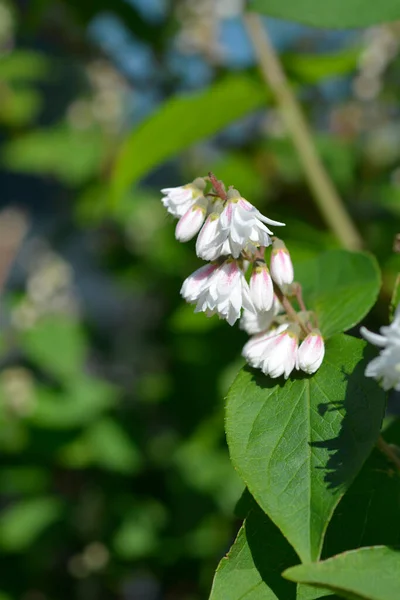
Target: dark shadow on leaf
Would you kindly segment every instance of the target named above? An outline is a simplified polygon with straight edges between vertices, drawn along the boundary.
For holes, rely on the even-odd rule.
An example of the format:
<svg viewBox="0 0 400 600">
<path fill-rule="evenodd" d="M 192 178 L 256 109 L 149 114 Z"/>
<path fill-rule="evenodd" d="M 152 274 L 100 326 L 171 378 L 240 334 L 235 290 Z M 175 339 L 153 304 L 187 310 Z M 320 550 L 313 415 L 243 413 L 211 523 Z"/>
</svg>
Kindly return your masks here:
<svg viewBox="0 0 400 600">
<path fill-rule="evenodd" d="M 325 465 L 321 467 L 326 473 L 324 478 L 329 489 L 347 488 L 362 465 L 378 436 L 381 423 L 384 415 L 377 398 L 382 393 L 377 383 L 365 377 L 364 373 L 367 362 L 373 358 L 373 350 L 368 346 L 364 349 L 363 358 L 356 366 L 352 373 L 343 372 L 343 377 L 347 382 L 346 394 L 344 400 L 321 402 L 318 406 L 318 412 L 322 419 L 330 412 L 338 412 L 343 416 L 340 431 L 337 437 L 310 443 L 311 447 L 328 449 L 329 457 Z"/>
<path fill-rule="evenodd" d="M 246 539 L 250 549 L 254 563 L 259 573 L 263 580 L 275 594 L 279 600 L 296 600 L 296 584 L 285 579 L 280 575 L 283 571 L 291 566 L 299 564 L 299 558 L 292 547 L 280 531 L 271 520 L 258 506 L 253 499 L 253 508 L 250 513 L 245 522 Z"/>
</svg>

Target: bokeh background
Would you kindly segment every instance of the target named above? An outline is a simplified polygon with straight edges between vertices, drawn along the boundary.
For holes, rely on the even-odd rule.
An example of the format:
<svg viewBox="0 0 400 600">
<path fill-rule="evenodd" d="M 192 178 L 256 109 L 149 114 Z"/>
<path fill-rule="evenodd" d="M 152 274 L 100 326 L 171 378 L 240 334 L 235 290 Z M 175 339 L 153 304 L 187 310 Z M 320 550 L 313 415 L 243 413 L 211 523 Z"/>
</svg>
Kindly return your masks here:
<svg viewBox="0 0 400 600">
<path fill-rule="evenodd" d="M 178 244 L 174 238 L 174 224 L 161 205 L 159 188 L 183 184 L 212 170 L 227 184 L 232 184 L 269 217 L 287 222 L 284 238 L 297 262 L 339 244 L 322 219 L 305 182 L 301 167 L 273 101 L 155 167 L 116 202 L 109 202 L 109 187 L 114 161 L 126 136 L 173 98 L 200 94 L 228 76 L 258 78 L 257 67 L 240 15 L 242 0 L 0 0 L 0 283 L 2 287 L 0 349 L 0 600 L 199 600 L 207 597 L 216 565 L 231 544 L 238 526 L 233 509 L 244 487 L 230 465 L 223 430 L 223 398 L 241 362 L 240 351 L 246 336 L 238 329 L 198 314 L 183 304 L 178 294 L 183 279 L 199 265 L 192 244 Z M 366 248 L 376 254 L 383 271 L 382 296 L 366 323 L 373 328 L 386 321 L 388 304 L 399 264 L 392 249 L 400 212 L 400 28 L 396 23 L 361 31 L 324 31 L 268 19 L 264 20 L 312 128 L 320 154 L 364 240 Z M 140 151 L 145 156 L 165 138 L 165 130 Z M 171 124 L 167 136 L 179 136 L 183 126 Z"/>
</svg>

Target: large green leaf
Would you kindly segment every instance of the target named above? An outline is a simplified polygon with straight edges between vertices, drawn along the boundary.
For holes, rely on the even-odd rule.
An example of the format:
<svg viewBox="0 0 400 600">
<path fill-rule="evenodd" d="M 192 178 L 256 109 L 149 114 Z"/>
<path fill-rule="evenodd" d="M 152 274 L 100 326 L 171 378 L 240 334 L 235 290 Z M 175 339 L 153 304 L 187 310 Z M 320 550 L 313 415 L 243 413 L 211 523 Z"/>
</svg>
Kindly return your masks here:
<svg viewBox="0 0 400 600">
<path fill-rule="evenodd" d="M 324 559 L 347 550 L 364 546 L 383 545 L 397 545 L 400 541 L 400 478 L 394 467 L 379 450 L 374 449 L 355 480 L 337 507 L 327 530 L 322 555 Z"/>
<path fill-rule="evenodd" d="M 302 285 L 304 298 L 308 309 L 316 312 L 320 328 L 324 336 L 328 337 L 347 330 L 357 324 L 368 312 L 375 302 L 379 292 L 381 282 L 379 269 L 375 260 L 371 255 L 340 250 L 330 250 L 320 255 L 317 259 L 301 262 L 295 265 L 295 272 L 296 278 Z"/>
<path fill-rule="evenodd" d="M 256 505 L 247 518 L 227 556 L 220 563 L 216 572 L 211 593 L 210 600 L 273 600 L 296 600 L 296 586 L 290 584 L 281 577 L 281 573 L 285 568 L 298 562 L 296 554 L 279 530 L 265 514 Z"/>
<path fill-rule="evenodd" d="M 233 75 L 201 92 L 172 99 L 165 102 L 157 112 L 151 116 L 129 135 L 116 160 L 113 176 L 113 198 L 119 200 L 131 185 L 148 173 L 151 169 L 197 142 L 211 136 L 220 130 L 248 113 L 265 105 L 266 99 L 265 87 L 255 80 L 243 75 Z"/>
<path fill-rule="evenodd" d="M 345 28 L 350 27 L 363 27 L 387 21 L 394 21 L 400 19 L 400 4 L 395 0 L 382 0 L 378 2 L 366 0 L 261 0 L 250 0 L 250 8 L 268 15 L 284 19 L 297 21 L 319 27 Z"/>
<path fill-rule="evenodd" d="M 322 585 L 334 591 L 343 597 L 352 600 L 398 600 L 400 593 L 400 552 L 384 546 L 376 546 L 374 547 L 362 548 L 341 554 L 322 562 L 300 565 L 289 569 L 283 574 L 290 580 L 315 585 Z"/>
<path fill-rule="evenodd" d="M 279 527 L 304 561 L 318 559 L 325 532 L 335 506 L 362 466 L 378 436 L 384 409 L 385 394 L 373 380 L 364 377 L 365 364 L 371 357 L 370 350 L 364 342 L 341 334 L 328 341 L 325 360 L 319 371 L 313 376 L 296 375 L 286 382 L 271 379 L 247 367 L 240 372 L 229 392 L 226 411 L 226 430 L 232 461 L 257 502 Z"/>
</svg>

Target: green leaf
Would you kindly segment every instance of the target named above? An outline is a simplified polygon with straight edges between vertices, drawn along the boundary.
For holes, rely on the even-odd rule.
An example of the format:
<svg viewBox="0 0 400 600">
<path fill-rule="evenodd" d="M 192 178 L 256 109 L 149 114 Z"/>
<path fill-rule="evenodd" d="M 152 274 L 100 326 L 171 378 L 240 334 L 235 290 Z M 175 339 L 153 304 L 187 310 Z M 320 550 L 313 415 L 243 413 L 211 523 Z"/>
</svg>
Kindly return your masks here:
<svg viewBox="0 0 400 600">
<path fill-rule="evenodd" d="M 357 69 L 360 52 L 359 48 L 347 48 L 339 52 L 315 54 L 307 53 L 285 54 L 283 57 L 283 62 L 288 73 L 299 78 L 301 82 L 308 83 L 316 83 L 324 79 L 349 74 Z"/>
<path fill-rule="evenodd" d="M 11 52 L 2 56 L 0 63 L 0 78 L 4 81 L 15 83 L 16 82 L 24 82 L 41 80 L 46 79 L 50 73 L 51 63 L 46 55 L 29 50 L 16 49 Z"/>
<path fill-rule="evenodd" d="M 295 270 L 296 280 L 302 284 L 303 294 L 307 308 L 316 312 L 322 334 L 326 337 L 348 330 L 359 322 L 366 315 L 377 299 L 381 283 L 379 269 L 375 259 L 368 254 L 350 252 L 343 250 L 331 250 L 314 259 L 295 264 Z"/>
<path fill-rule="evenodd" d="M 58 500 L 53 498 L 41 497 L 22 501 L 17 503 L 6 509 L 0 515 L 0 546 L 7 551 L 15 552 L 19 552 L 23 551 L 33 544 L 42 532 L 61 516 L 61 505 Z"/>
<path fill-rule="evenodd" d="M 40 428 L 59 429 L 71 429 L 81 427 L 90 423 L 115 404 L 116 400 L 116 390 L 109 383 L 81 375 L 73 378 L 67 390 L 57 391 L 44 386 L 37 386 L 35 410 L 29 418 L 32 423 Z"/>
<path fill-rule="evenodd" d="M 393 320 L 395 311 L 397 307 L 400 303 L 400 272 L 397 276 L 391 300 L 389 312 L 390 319 Z"/>
<path fill-rule="evenodd" d="M 247 114 L 265 105 L 266 101 L 265 86 L 246 76 L 240 75 L 233 75 L 201 92 L 167 100 L 156 113 L 152 115 L 130 134 L 123 146 L 116 161 L 113 176 L 113 198 L 119 201 L 133 183 L 137 181 L 162 162 L 176 155 L 192 145 L 213 135 L 228 125 Z"/>
<path fill-rule="evenodd" d="M 227 556 L 221 560 L 216 572 L 209 600 L 275 600 L 296 600 L 296 586 L 287 584 L 281 576 L 282 569 L 297 562 L 297 556 L 287 541 L 276 526 L 272 522 L 256 505 L 247 518 Z"/>
<path fill-rule="evenodd" d="M 373 547 L 362 548 L 341 554 L 322 562 L 301 565 L 291 568 L 284 572 L 284 576 L 290 580 L 315 585 L 322 585 L 344 597 L 353 600 L 394 600 L 399 597 L 400 583 L 400 552 L 384 546 L 377 546 Z"/>
<path fill-rule="evenodd" d="M 400 4 L 395 0 L 380 0 L 380 2 L 360 0 L 348 0 L 344 1 L 332 0 L 317 1 L 313 0 L 250 0 L 250 8 L 274 17 L 296 21 L 318 27 L 333 28 L 343 28 L 364 27 L 387 21 L 394 21 L 400 19 Z"/>
<path fill-rule="evenodd" d="M 345 551 L 363 546 L 384 545 L 396 545 L 400 543 L 400 478 L 394 467 L 380 451 L 374 449 L 353 483 L 337 507 L 327 530 L 322 555 L 325 558 Z"/>
<path fill-rule="evenodd" d="M 61 452 L 61 459 L 63 463 L 72 468 L 84 468 L 90 465 L 95 465 L 107 470 L 114 471 L 127 474 L 136 472 L 140 465 L 140 454 L 135 445 L 121 426 L 120 424 L 110 418 L 103 418 L 89 427 L 82 436 L 63 448 Z"/>
<path fill-rule="evenodd" d="M 22 346 L 27 356 L 43 369 L 59 377 L 68 378 L 82 371 L 87 347 L 85 336 L 80 324 L 69 318 L 58 316 L 50 316 L 41 320 L 34 326 L 21 334 Z"/>
<path fill-rule="evenodd" d="M 365 366 L 373 352 L 363 341 L 340 334 L 327 342 L 325 360 L 317 373 L 310 377 L 298 374 L 286 382 L 271 379 L 247 367 L 240 372 L 229 392 L 226 410 L 226 433 L 233 463 L 255 499 L 293 545 L 302 560 L 316 560 L 320 554 L 324 535 L 335 506 L 361 468 L 379 434 L 385 403 L 385 394 L 373 380 L 364 377 Z"/>
</svg>

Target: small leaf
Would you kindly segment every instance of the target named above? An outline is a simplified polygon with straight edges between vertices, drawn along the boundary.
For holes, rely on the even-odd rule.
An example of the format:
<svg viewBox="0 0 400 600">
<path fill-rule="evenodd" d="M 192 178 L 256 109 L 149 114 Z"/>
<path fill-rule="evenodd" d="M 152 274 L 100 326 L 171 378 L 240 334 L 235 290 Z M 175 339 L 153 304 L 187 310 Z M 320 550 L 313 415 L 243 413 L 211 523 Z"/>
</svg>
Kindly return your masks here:
<svg viewBox="0 0 400 600">
<path fill-rule="evenodd" d="M 297 562 L 297 556 L 279 530 L 265 514 L 253 502 L 254 508 L 247 518 L 227 556 L 220 563 L 216 572 L 210 596 L 210 600 L 273 600 L 296 600 L 296 586 L 287 584 L 281 576 L 282 569 Z"/>
<path fill-rule="evenodd" d="M 350 252 L 343 250 L 331 250 L 320 255 L 317 259 L 301 262 L 295 266 L 295 278 L 302 284 L 303 294 L 307 308 L 316 312 L 320 328 L 325 338 L 347 330 L 362 320 L 376 301 L 379 291 L 381 282 L 379 269 L 375 259 L 368 254 Z"/>
<path fill-rule="evenodd" d="M 6 509 L 0 515 L 0 546 L 8 551 L 15 552 L 19 552 L 23 551 L 31 546 L 42 532 L 61 516 L 61 506 L 58 500 L 51 498 L 41 497 L 22 501 L 17 503 Z"/>
<path fill-rule="evenodd" d="M 246 76 L 240 75 L 233 75 L 201 92 L 172 99 L 165 102 L 158 111 L 132 132 L 124 144 L 115 164 L 113 178 L 113 196 L 118 202 L 132 184 L 136 182 L 156 166 L 194 144 L 211 136 L 248 113 L 264 106 L 266 102 L 265 86 Z"/>
<path fill-rule="evenodd" d="M 318 27 L 330 28 L 345 28 L 364 27 L 388 21 L 395 21 L 400 19 L 400 6 L 395 0 L 380 0 L 380 2 L 353 0 L 340 1 L 334 0 L 326 0 L 322 1 L 310 0 L 250 0 L 250 8 L 274 17 L 296 21 Z"/>
<path fill-rule="evenodd" d="M 226 410 L 226 432 L 233 464 L 260 506 L 268 514 L 294 547 L 302 560 L 315 560 L 319 557 L 325 532 L 335 506 L 361 468 L 379 434 L 385 403 L 385 394 L 374 381 L 364 377 L 365 363 L 371 356 L 369 347 L 361 340 L 341 335 L 328 340 L 325 360 L 317 373 L 311 377 L 297 375 L 284 383 L 282 379 L 273 380 L 247 367 L 240 372 L 229 392 Z"/>
<path fill-rule="evenodd" d="M 362 548 L 341 554 L 322 562 L 295 566 L 285 571 L 283 575 L 290 580 L 315 585 L 322 585 L 343 597 L 352 600 L 394 600 L 399 597 L 400 583 L 400 552 L 384 546 L 376 546 L 374 547 Z"/>
<path fill-rule="evenodd" d="M 359 48 L 347 48 L 339 52 L 315 54 L 307 53 L 285 54 L 283 57 L 283 61 L 288 73 L 293 75 L 299 78 L 301 82 L 308 83 L 316 83 L 327 78 L 340 76 L 349 74 L 357 69 L 360 52 Z"/>
<path fill-rule="evenodd" d="M 23 332 L 21 336 L 23 348 L 28 357 L 40 367 L 58 377 L 67 378 L 82 371 L 87 345 L 82 327 L 72 319 L 58 316 L 53 318 L 49 316 L 39 322 L 33 327 Z"/>
</svg>

